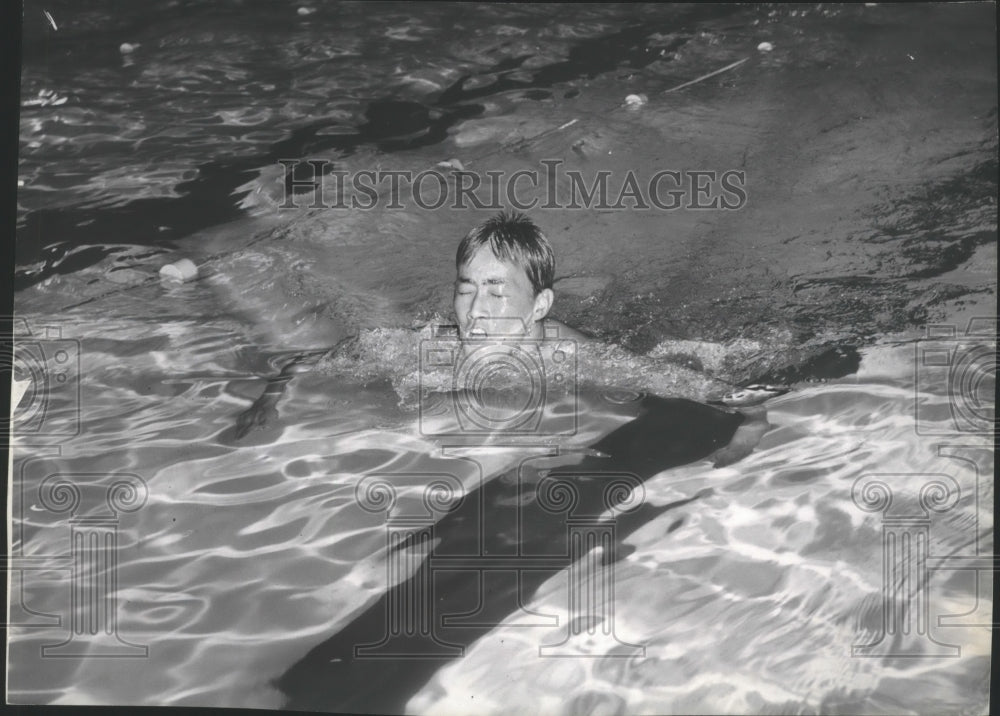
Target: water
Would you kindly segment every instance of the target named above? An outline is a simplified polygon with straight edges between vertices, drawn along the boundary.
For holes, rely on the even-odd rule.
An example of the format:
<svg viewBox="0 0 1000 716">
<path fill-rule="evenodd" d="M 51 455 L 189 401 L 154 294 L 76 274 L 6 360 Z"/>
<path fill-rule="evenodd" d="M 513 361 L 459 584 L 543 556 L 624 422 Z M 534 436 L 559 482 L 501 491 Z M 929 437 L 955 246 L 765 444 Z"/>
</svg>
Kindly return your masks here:
<svg viewBox="0 0 1000 716">
<path fill-rule="evenodd" d="M 71 551 L 69 517 L 42 504 L 42 481 L 55 473 L 97 485 L 105 474 L 133 473 L 148 489 L 144 505 L 118 520 L 116 611 L 121 638 L 149 650 L 146 658 L 42 658 L 40 648 L 65 641 L 70 626 L 66 563 L 20 572 L 27 612 L 13 611 L 10 635 L 9 694 L 13 702 L 153 704 L 280 707 L 287 699 L 274 683 L 312 649 L 343 631 L 386 591 L 385 516 L 360 509 L 354 489 L 366 475 L 449 471 L 472 490 L 477 470 L 442 453 L 442 440 L 422 433 L 417 386 L 420 324 L 447 319 L 457 238 L 491 210 L 283 210 L 277 158 L 330 158 L 347 171 L 378 167 L 418 171 L 455 157 L 472 171 L 514 171 L 559 158 L 566 169 L 648 177 L 660 169 L 745 170 L 749 200 L 740 211 L 536 209 L 558 255 L 555 314 L 569 323 L 634 352 L 580 360 L 580 383 L 624 385 L 702 400 L 745 380 L 787 381 L 796 389 L 767 403 L 769 430 L 750 457 L 717 470 L 704 460 L 650 477 L 643 486 L 646 509 L 620 527 L 614 571 L 616 637 L 646 651 L 629 657 L 585 638 L 569 644 L 588 658 L 539 657 L 567 628 L 568 569 L 549 573 L 524 600 L 529 611 L 559 617 L 559 626 L 526 628 L 515 613 L 408 686 L 358 683 L 352 694 L 311 685 L 323 709 L 387 699 L 410 712 L 802 712 L 983 713 L 988 707 L 993 572 L 980 569 L 993 549 L 993 443 L 980 429 L 992 409 L 996 323 L 962 342 L 957 372 L 926 364 L 925 323 L 951 323 L 963 334 L 969 317 L 995 315 L 997 150 L 994 10 L 991 6 L 713 8 L 502 6 L 303 5 L 280 3 L 163 2 L 143 5 L 49 3 L 57 32 L 34 5 L 25 14 L 16 307 L 37 339 L 49 325 L 79 346 L 79 396 L 54 390 L 40 431 L 14 450 L 14 556 L 52 559 Z M 907 658 L 851 656 L 878 633 L 883 588 L 882 513 L 865 511 L 855 483 L 866 475 L 887 475 L 900 509 L 920 512 L 910 493 L 940 474 L 958 499 L 929 514 L 928 616 L 934 638 L 961 651 Z M 326 346 L 360 330 L 362 351 L 290 382 L 277 422 L 237 442 L 232 427 L 288 350 Z M 158 266 L 184 255 L 198 262 L 204 279 L 185 285 L 159 284 Z M 586 446 L 622 421 L 584 415 L 563 448 Z M 500 476 L 521 458 L 503 453 L 482 457 L 484 477 Z M 676 93 L 663 91 L 746 57 L 745 65 Z M 642 92 L 650 102 L 635 112 L 620 106 L 626 94 Z M 104 504 L 85 490 L 81 513 Z"/>
</svg>

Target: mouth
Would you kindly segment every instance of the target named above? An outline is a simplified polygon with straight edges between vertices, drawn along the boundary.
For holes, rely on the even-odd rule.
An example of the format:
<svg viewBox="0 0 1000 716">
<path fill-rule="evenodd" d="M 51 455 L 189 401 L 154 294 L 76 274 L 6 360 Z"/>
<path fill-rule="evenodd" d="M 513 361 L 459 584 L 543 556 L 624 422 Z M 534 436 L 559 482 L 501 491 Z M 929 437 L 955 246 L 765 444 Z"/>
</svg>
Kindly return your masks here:
<svg viewBox="0 0 1000 716">
<path fill-rule="evenodd" d="M 466 331 L 466 338 L 476 340 L 483 340 L 489 337 L 487 333 L 483 328 L 475 327 L 477 328 L 472 328 Z"/>
</svg>

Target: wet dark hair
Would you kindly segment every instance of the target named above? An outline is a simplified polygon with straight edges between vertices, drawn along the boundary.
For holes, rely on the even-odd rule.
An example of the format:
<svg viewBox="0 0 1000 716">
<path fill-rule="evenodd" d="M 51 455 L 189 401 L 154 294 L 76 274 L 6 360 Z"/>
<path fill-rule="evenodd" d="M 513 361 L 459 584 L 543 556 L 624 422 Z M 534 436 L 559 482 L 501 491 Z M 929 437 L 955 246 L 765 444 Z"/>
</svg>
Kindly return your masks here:
<svg viewBox="0 0 1000 716">
<path fill-rule="evenodd" d="M 459 245 L 456 256 L 456 270 L 469 262 L 481 247 L 488 245 L 493 255 L 500 260 L 514 263 L 524 269 L 536 296 L 544 289 L 551 289 L 554 281 L 555 263 L 554 253 L 544 233 L 524 214 L 512 211 L 501 213 L 474 227 L 463 239 Z"/>
</svg>

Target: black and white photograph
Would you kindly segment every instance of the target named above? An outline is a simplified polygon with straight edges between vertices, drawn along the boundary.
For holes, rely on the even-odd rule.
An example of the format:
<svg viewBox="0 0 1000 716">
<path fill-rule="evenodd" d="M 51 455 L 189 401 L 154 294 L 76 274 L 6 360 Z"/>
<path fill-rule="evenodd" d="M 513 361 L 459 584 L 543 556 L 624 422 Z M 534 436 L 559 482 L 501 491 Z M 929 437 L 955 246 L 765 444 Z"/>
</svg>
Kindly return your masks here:
<svg viewBox="0 0 1000 716">
<path fill-rule="evenodd" d="M 4 192 L 13 302 L 2 318 L 3 383 L 9 383 L 5 650 L 5 704 L 20 707 L 160 707 L 441 716 L 696 714 L 900 714 L 974 716 L 990 713 L 996 565 L 994 540 L 997 338 L 998 108 L 996 3 L 543 3 L 299 0 L 21 0 L 7 14 Z"/>
</svg>

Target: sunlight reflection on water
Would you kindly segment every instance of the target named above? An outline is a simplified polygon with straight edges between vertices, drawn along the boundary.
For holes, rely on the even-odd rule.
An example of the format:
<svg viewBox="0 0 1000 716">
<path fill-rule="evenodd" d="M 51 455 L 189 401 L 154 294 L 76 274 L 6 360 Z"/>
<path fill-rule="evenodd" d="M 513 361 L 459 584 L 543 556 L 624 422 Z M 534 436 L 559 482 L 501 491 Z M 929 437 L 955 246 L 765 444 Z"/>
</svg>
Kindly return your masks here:
<svg viewBox="0 0 1000 716">
<path fill-rule="evenodd" d="M 709 712 L 850 709 L 850 704 L 876 702 L 901 707 L 919 691 L 920 701 L 944 710 L 963 700 L 964 683 L 984 684 L 990 632 L 984 627 L 935 628 L 942 642 L 963 645 L 960 659 L 904 659 L 890 669 L 883 659 L 851 658 L 851 647 L 864 637 L 857 622 L 882 591 L 881 515 L 863 512 L 851 498 L 853 481 L 867 474 L 894 474 L 898 489 L 928 473 L 952 475 L 962 490 L 956 506 L 930 521 L 931 555 L 956 557 L 991 551 L 992 455 L 985 437 L 960 436 L 969 448 L 958 461 L 913 431 L 912 343 L 868 349 L 874 371 L 801 389 L 768 403 L 770 430 L 752 456 L 718 470 L 703 462 L 672 469 L 645 483 L 650 506 L 697 498 L 652 519 L 626 537 L 615 571 L 615 634 L 621 641 L 645 646 L 645 657 L 568 660 L 539 657 L 538 646 L 559 639 L 560 629 L 519 629 L 516 616 L 471 646 L 465 658 L 444 667 L 411 701 L 411 710 L 450 713 L 474 693 L 477 709 L 573 711 L 585 705 L 600 710 Z M 221 385 L 239 368 L 224 357 L 216 381 L 194 380 L 180 394 L 155 388 L 163 375 L 143 356 L 114 356 L 114 343 L 102 351 L 85 353 L 84 369 L 105 385 L 88 385 L 84 434 L 63 448 L 73 459 L 39 455 L 21 465 L 25 500 L 42 477 L 57 472 L 135 472 L 151 487 L 142 511 L 122 519 L 119 562 L 119 629 L 131 642 L 150 645 L 149 660 L 120 660 L 110 674 L 108 660 L 82 660 L 71 669 L 25 670 L 55 630 L 13 630 L 11 672 L 21 694 L 35 692 L 64 703 L 117 702 L 277 706 L 281 699 L 260 680 L 277 674 L 307 646 L 327 637 L 385 588 L 383 518 L 359 509 L 353 489 L 364 474 L 440 470 L 437 444 L 416 433 L 415 416 L 398 413 L 388 387 L 352 388 L 329 378 L 291 384 L 285 424 L 242 446 L 220 440 L 242 402 Z M 929 585 L 931 617 L 990 609 L 991 595 L 969 580 L 934 571 Z M 64 552 L 67 539 L 59 519 L 29 510 L 24 545 L 39 554 Z M 565 571 L 545 582 L 526 606 L 567 619 Z M 26 602 L 41 613 L 62 613 L 63 590 L 31 586 Z M 201 344 L 206 338 L 160 326 L 173 343 Z M 233 339 L 218 333 L 215 356 L 226 356 Z M 926 391 L 919 398 L 946 407 L 947 396 Z M 133 677 L 152 668 L 158 675 L 153 682 Z M 894 684 L 910 678 L 904 699 Z"/>
</svg>

